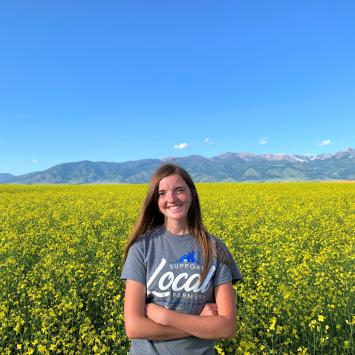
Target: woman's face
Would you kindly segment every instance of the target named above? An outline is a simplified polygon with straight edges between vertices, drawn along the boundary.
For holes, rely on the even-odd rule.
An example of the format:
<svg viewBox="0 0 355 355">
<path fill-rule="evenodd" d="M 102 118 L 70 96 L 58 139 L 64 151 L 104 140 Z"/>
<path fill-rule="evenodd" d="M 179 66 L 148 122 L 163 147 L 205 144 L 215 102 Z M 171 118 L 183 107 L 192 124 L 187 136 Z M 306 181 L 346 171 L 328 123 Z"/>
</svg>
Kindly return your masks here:
<svg viewBox="0 0 355 355">
<path fill-rule="evenodd" d="M 159 183 L 158 194 L 158 205 L 159 209 L 164 216 L 166 222 L 172 220 L 178 222 L 187 222 L 187 214 L 190 206 L 191 200 L 191 194 L 190 190 L 188 186 L 184 180 L 180 175 L 171 175 L 161 179 Z"/>
</svg>

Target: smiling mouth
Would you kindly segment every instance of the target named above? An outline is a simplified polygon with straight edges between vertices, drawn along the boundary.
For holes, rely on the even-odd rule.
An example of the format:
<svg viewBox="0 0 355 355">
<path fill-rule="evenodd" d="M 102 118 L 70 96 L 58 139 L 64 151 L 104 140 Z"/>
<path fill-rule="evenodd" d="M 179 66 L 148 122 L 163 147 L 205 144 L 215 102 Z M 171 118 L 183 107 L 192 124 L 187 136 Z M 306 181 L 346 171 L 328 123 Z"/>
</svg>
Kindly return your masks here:
<svg viewBox="0 0 355 355">
<path fill-rule="evenodd" d="M 182 205 L 176 205 L 168 207 L 169 210 L 176 210 L 182 207 Z"/>
</svg>

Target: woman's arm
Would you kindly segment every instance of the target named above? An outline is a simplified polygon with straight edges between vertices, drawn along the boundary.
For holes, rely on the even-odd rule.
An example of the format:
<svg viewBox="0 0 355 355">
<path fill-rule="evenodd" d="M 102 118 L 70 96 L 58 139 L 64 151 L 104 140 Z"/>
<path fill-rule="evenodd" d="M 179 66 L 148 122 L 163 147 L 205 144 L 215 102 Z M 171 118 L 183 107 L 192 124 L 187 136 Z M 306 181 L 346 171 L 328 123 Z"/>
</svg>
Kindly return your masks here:
<svg viewBox="0 0 355 355">
<path fill-rule="evenodd" d="M 164 339 L 176 339 L 191 336 L 183 330 L 179 330 L 172 327 L 159 324 L 146 317 L 145 314 L 146 287 L 141 283 L 131 280 L 127 280 L 125 288 L 124 314 L 126 334 L 130 338 L 157 339 L 163 340 Z"/>
<path fill-rule="evenodd" d="M 231 282 L 215 287 L 215 297 L 218 311 L 218 315 L 208 316 L 192 315 L 176 312 L 154 304 L 147 304 L 146 307 L 148 317 L 157 323 L 167 326 L 173 327 L 179 330 L 184 331 L 196 337 L 207 339 L 230 338 L 235 337 L 236 317 L 236 304 L 234 292 Z"/>
</svg>

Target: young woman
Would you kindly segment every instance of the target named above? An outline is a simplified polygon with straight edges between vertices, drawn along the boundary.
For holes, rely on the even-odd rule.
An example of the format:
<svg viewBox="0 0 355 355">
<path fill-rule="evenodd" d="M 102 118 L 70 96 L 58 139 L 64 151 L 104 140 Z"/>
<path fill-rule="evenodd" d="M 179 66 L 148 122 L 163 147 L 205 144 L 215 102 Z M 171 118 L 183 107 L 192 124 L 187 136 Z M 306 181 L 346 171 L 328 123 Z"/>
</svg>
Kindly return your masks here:
<svg viewBox="0 0 355 355">
<path fill-rule="evenodd" d="M 157 169 L 151 180 L 142 210 L 126 248 L 121 279 L 126 279 L 124 309 L 125 325 L 127 336 L 132 339 L 130 355 L 143 354 L 214 354 L 214 339 L 235 337 L 236 303 L 232 283 L 242 279 L 240 272 L 225 244 L 217 237 L 208 234 L 203 225 L 199 200 L 195 186 L 189 174 L 182 168 L 173 164 L 166 164 Z"/>
</svg>

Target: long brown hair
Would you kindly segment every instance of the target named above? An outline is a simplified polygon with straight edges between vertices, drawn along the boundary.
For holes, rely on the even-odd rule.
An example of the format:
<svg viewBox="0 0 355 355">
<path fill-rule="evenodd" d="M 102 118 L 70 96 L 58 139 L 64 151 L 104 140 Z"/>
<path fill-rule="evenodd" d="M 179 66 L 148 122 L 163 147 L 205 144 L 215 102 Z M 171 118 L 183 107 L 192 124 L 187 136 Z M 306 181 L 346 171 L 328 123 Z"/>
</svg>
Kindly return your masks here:
<svg viewBox="0 0 355 355">
<path fill-rule="evenodd" d="M 204 266 L 201 276 L 201 280 L 204 280 L 215 250 L 210 237 L 203 224 L 199 199 L 195 185 L 192 179 L 186 170 L 179 166 L 174 164 L 169 163 L 163 165 L 158 168 L 152 177 L 149 185 L 147 194 L 140 214 L 134 226 L 126 247 L 124 257 L 124 261 L 126 260 L 129 249 L 139 236 L 155 227 L 164 224 L 164 216 L 160 211 L 158 205 L 158 192 L 160 180 L 171 175 L 179 175 L 189 187 L 191 195 L 191 203 L 188 211 L 187 220 L 189 231 L 196 239 L 202 249 L 204 260 Z"/>
</svg>

